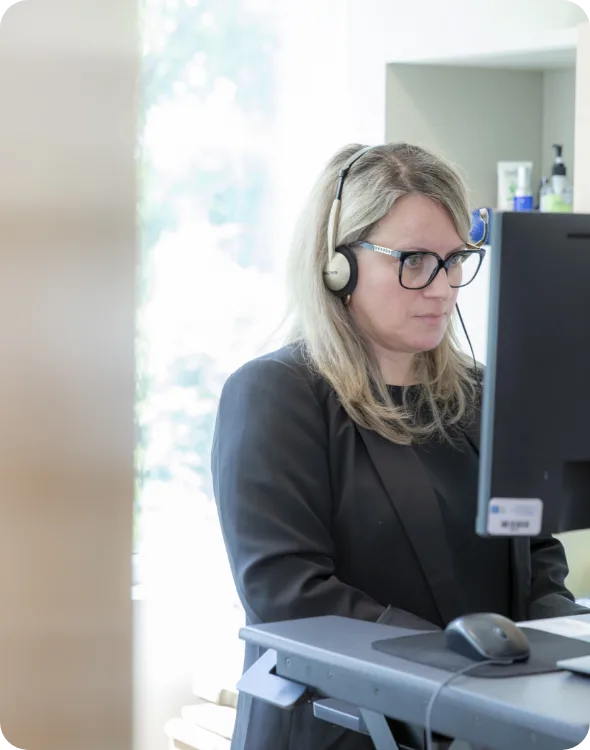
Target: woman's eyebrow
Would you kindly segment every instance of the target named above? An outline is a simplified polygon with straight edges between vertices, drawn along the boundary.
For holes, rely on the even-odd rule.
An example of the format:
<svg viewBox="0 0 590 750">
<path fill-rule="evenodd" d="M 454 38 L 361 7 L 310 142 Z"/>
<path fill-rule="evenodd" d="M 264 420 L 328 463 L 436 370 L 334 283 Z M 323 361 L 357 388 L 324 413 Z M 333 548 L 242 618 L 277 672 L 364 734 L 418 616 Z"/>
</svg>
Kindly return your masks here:
<svg viewBox="0 0 590 750">
<path fill-rule="evenodd" d="M 414 246 L 401 246 L 403 247 L 389 248 L 401 252 L 425 252 L 439 254 L 430 249 Z M 464 243 L 452 250 L 448 251 L 444 257 L 446 257 L 456 252 L 460 252 L 468 248 L 468 243 Z M 379 244 L 378 242 L 373 244 Z"/>
</svg>

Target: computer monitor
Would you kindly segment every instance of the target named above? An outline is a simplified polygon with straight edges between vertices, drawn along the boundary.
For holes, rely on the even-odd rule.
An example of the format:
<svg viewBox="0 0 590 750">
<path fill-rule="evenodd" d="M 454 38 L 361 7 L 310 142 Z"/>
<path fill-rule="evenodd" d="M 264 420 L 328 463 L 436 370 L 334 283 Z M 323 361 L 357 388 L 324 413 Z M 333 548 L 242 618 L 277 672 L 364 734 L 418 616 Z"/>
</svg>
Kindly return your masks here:
<svg viewBox="0 0 590 750">
<path fill-rule="evenodd" d="M 506 212 L 493 215 L 487 356 L 484 379 L 480 450 L 480 467 L 476 532 L 482 536 L 531 536 L 590 528 L 590 215 Z"/>
</svg>

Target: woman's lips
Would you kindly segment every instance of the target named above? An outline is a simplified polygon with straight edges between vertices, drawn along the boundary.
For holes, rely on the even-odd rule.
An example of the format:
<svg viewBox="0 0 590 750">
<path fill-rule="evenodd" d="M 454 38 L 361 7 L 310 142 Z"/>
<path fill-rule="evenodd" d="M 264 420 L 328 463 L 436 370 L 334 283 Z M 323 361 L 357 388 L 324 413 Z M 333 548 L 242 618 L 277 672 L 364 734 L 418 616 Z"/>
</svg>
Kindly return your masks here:
<svg viewBox="0 0 590 750">
<path fill-rule="evenodd" d="M 427 314 L 415 316 L 421 320 L 432 325 L 437 325 L 447 316 L 443 313 L 434 313 L 430 314 Z"/>
</svg>

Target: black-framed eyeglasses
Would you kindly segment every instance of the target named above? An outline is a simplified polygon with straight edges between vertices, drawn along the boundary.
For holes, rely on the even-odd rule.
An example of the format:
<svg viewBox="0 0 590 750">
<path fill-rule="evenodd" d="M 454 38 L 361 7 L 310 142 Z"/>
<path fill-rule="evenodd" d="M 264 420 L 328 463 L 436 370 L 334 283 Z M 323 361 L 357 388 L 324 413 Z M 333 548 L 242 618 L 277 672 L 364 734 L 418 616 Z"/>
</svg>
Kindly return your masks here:
<svg viewBox="0 0 590 750">
<path fill-rule="evenodd" d="M 423 289 L 432 283 L 441 269 L 445 268 L 450 288 L 460 288 L 466 286 L 473 281 L 479 271 L 486 252 L 484 248 L 468 245 L 463 249 L 453 252 L 444 259 L 434 252 L 426 251 L 398 251 L 368 242 L 357 242 L 356 245 L 379 253 L 386 254 L 399 260 L 399 281 L 403 288 L 414 290 Z"/>
</svg>

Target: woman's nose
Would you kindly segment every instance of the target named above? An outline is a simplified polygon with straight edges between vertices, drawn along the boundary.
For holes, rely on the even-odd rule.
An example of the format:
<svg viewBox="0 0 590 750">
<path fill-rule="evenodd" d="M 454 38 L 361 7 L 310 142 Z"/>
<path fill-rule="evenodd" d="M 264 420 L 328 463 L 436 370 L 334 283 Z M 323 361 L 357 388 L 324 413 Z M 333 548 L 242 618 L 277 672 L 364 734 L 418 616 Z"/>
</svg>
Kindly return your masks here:
<svg viewBox="0 0 590 750">
<path fill-rule="evenodd" d="M 425 296 L 432 298 L 438 298 L 447 299 L 452 295 L 453 291 L 452 287 L 450 287 L 447 274 L 445 269 L 441 268 L 431 283 L 424 290 Z"/>
</svg>

